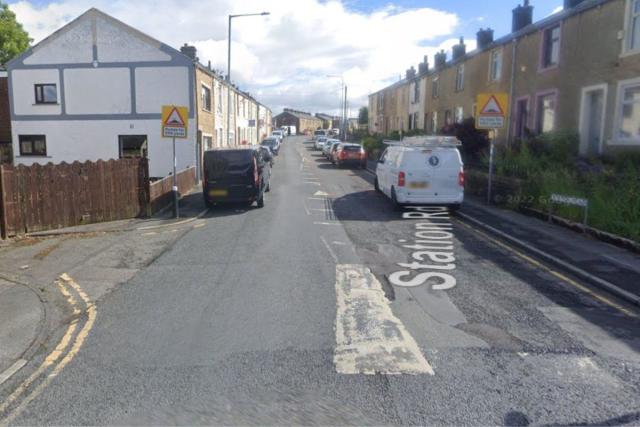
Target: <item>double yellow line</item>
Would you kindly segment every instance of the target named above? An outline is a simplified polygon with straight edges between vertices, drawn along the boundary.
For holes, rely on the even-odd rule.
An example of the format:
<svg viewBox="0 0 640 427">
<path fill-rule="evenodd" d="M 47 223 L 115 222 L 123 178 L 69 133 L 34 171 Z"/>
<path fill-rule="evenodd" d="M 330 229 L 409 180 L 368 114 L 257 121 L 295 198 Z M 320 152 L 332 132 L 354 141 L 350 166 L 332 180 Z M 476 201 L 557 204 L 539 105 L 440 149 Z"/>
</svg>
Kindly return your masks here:
<svg viewBox="0 0 640 427">
<path fill-rule="evenodd" d="M 456 218 L 456 222 L 462 225 L 468 229 L 481 236 L 495 245 L 513 254 L 535 267 L 547 272 L 555 277 L 585 293 L 608 306 L 613 308 L 626 315 L 635 318 L 639 316 L 636 313 L 611 299 L 581 284 L 567 276 L 547 266 L 528 255 L 497 239 L 490 236 L 486 233 L 474 227 L 462 220 Z"/>
<path fill-rule="evenodd" d="M 95 322 L 97 311 L 95 306 L 84 291 L 70 276 L 65 273 L 56 281 L 56 285 L 72 308 L 74 318 L 53 351 L 49 353 L 40 366 L 8 396 L 6 400 L 0 404 L 0 417 L 6 413 L 6 418 L 0 418 L 0 425 L 8 425 L 19 416 L 29 403 L 34 400 L 75 357 L 84 343 Z M 83 313 L 87 315 L 84 324 L 76 335 L 79 324 L 84 317 Z M 79 304 L 77 299 L 74 295 L 73 290 L 80 298 L 83 304 Z"/>
</svg>

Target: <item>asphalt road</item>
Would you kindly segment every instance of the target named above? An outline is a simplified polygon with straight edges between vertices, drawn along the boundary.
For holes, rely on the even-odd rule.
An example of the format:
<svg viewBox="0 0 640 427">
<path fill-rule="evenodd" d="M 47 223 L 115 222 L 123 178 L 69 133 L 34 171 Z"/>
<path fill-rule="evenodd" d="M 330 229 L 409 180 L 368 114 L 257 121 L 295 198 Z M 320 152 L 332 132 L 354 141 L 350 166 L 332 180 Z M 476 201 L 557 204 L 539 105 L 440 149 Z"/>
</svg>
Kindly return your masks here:
<svg viewBox="0 0 640 427">
<path fill-rule="evenodd" d="M 333 168 L 299 138 L 288 138 L 276 163 L 264 209 L 231 206 L 212 210 L 201 225 L 184 234 L 161 257 L 98 303 L 96 321 L 74 358 L 42 390 L 13 409 L 12 424 L 314 424 L 563 425 L 640 424 L 640 322 L 635 312 L 624 312 L 571 285 L 547 269 L 532 263 L 457 219 L 434 216 L 434 227 L 419 228 L 424 219 L 407 219 L 382 196 L 373 192 L 371 175 L 365 171 Z M 397 264 L 415 262 L 417 249 L 406 246 L 426 245 L 422 231 L 444 238 L 438 261 L 423 261 L 430 266 L 415 271 Z M 446 274 L 456 281 L 453 286 L 441 276 L 407 288 L 407 281 L 426 271 Z"/>
</svg>

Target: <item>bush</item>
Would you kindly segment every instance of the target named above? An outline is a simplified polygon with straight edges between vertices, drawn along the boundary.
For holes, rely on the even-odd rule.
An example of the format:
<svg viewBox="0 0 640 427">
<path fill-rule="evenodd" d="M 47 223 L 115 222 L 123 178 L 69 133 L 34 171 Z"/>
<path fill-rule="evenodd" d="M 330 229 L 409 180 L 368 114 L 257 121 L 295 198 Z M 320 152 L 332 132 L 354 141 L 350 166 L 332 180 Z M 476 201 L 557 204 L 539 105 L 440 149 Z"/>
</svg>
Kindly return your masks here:
<svg viewBox="0 0 640 427">
<path fill-rule="evenodd" d="M 472 118 L 468 118 L 461 123 L 457 123 L 446 127 L 441 130 L 442 135 L 447 135 L 456 136 L 462 143 L 462 153 L 465 159 L 472 162 L 480 160 L 484 151 L 489 147 L 488 131 L 475 129 L 475 120 Z"/>
</svg>

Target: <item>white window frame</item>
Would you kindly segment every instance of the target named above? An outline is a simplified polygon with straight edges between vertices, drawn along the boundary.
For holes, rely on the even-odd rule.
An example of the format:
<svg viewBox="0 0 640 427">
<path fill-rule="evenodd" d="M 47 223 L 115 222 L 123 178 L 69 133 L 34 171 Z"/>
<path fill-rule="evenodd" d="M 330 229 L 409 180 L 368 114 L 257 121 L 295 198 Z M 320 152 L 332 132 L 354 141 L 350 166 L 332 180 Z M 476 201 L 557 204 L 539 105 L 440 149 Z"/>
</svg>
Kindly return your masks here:
<svg viewBox="0 0 640 427">
<path fill-rule="evenodd" d="M 584 138 L 584 130 L 587 125 L 585 114 L 586 104 L 586 93 L 598 90 L 603 90 L 603 108 L 601 121 L 602 125 L 601 127 L 600 144 L 598 149 L 598 153 L 601 154 L 603 150 L 604 139 L 606 124 L 607 99 L 608 97 L 608 85 L 605 83 L 602 84 L 594 85 L 582 88 L 581 95 L 580 116 L 579 121 L 580 143 L 581 150 L 585 143 Z"/>
<path fill-rule="evenodd" d="M 616 101 L 615 117 L 613 129 L 613 133 L 611 143 L 615 145 L 623 145 L 627 146 L 640 145 L 640 139 L 623 139 L 619 138 L 619 131 L 621 126 L 623 103 L 623 97 L 624 91 L 627 87 L 640 85 L 640 78 L 636 78 L 634 79 L 619 81 L 618 83 Z"/>
<path fill-rule="evenodd" d="M 635 2 L 640 2 L 640 0 L 627 0 L 625 9 L 624 28 L 624 36 L 622 39 L 622 57 L 631 55 L 640 54 L 640 44 L 634 48 L 631 48 L 631 39 L 633 35 L 633 27 L 632 22 L 635 18 L 640 19 L 640 14 L 636 17 L 633 12 Z"/>
<path fill-rule="evenodd" d="M 432 98 L 439 98 L 440 88 L 440 86 L 439 75 L 437 75 L 433 77 L 432 82 Z"/>
<path fill-rule="evenodd" d="M 489 82 L 500 82 L 502 79 L 502 71 L 504 59 L 504 53 L 503 48 L 499 48 L 491 51 L 489 61 Z M 499 54 L 499 65 L 495 68 L 496 72 L 495 78 L 493 73 L 494 69 L 493 65 L 494 63 L 494 55 Z"/>
<path fill-rule="evenodd" d="M 464 110 L 462 106 L 456 106 L 454 110 L 454 124 L 462 124 L 464 120 Z"/>
<path fill-rule="evenodd" d="M 457 92 L 460 92 L 464 90 L 465 65 L 464 63 L 459 65 L 458 66 L 456 70 L 456 86 L 455 88 Z"/>
</svg>

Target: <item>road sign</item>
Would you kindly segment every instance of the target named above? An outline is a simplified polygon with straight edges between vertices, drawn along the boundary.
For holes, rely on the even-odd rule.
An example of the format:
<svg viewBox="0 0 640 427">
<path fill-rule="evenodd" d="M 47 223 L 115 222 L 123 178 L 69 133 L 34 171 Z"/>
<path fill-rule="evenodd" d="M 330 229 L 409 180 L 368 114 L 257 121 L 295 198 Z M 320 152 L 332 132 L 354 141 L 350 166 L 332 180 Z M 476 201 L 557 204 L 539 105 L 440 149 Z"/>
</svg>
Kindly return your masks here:
<svg viewBox="0 0 640 427">
<path fill-rule="evenodd" d="M 476 128 L 481 129 L 503 129 L 505 126 L 509 100 L 508 94 L 504 93 L 489 93 L 485 94 L 479 94 L 477 98 L 477 104 L 479 108 L 477 113 L 476 122 Z"/>
<path fill-rule="evenodd" d="M 188 107 L 165 105 L 162 108 L 162 136 L 169 138 L 187 138 L 188 118 Z"/>
</svg>

